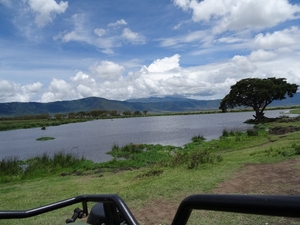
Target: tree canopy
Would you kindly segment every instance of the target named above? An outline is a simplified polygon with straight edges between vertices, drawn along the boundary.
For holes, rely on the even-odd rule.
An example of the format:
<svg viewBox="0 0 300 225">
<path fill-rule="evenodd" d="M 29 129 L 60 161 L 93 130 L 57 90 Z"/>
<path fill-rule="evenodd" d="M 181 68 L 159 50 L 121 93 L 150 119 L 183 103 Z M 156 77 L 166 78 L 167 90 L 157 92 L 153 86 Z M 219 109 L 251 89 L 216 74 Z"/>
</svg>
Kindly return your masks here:
<svg viewBox="0 0 300 225">
<path fill-rule="evenodd" d="M 285 78 L 277 78 L 273 77 L 271 78 L 266 78 L 262 79 L 258 78 L 248 78 L 240 80 L 236 84 L 232 86 L 230 91 L 222 100 L 219 108 L 224 112 L 226 112 L 228 108 L 233 108 L 237 106 L 243 106 L 252 107 L 256 114 L 254 116 L 257 121 L 264 118 L 264 111 L 267 105 L 271 103 L 275 100 L 281 100 L 287 97 L 293 97 L 297 91 L 299 86 L 297 84 L 293 84 L 287 83 Z"/>
</svg>

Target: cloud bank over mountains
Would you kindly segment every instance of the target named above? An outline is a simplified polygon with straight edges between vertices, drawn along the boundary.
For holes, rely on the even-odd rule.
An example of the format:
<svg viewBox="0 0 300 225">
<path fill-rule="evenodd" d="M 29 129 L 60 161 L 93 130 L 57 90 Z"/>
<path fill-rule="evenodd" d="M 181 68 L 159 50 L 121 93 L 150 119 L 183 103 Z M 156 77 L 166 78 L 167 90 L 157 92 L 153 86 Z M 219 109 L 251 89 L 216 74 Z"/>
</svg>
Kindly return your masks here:
<svg viewBox="0 0 300 225">
<path fill-rule="evenodd" d="M 198 99 L 222 99 L 227 93 L 231 85 L 235 84 L 238 80 L 249 77 L 286 77 L 288 82 L 300 84 L 300 22 L 300 3 L 283 0 L 237 0 L 174 0 L 163 4 L 170 13 L 158 14 L 153 18 L 148 17 L 147 11 L 133 16 L 129 9 L 123 10 L 124 5 L 118 5 L 115 11 L 99 13 L 92 10 L 99 5 L 89 5 L 76 1 L 72 2 L 49 0 L 23 0 L 18 9 L 14 8 L 14 0 L 0 0 L 0 5 L 11 15 L 4 25 L 8 30 L 8 35 L 1 33 L 0 45 L 4 52 L 0 59 L 0 102 L 20 101 L 24 102 L 33 101 L 47 102 L 83 98 L 93 96 L 116 100 L 122 100 L 155 96 L 180 95 Z M 23 26 L 27 22 L 29 26 Z M 0 14 L 4 14 L 3 9 Z"/>
</svg>

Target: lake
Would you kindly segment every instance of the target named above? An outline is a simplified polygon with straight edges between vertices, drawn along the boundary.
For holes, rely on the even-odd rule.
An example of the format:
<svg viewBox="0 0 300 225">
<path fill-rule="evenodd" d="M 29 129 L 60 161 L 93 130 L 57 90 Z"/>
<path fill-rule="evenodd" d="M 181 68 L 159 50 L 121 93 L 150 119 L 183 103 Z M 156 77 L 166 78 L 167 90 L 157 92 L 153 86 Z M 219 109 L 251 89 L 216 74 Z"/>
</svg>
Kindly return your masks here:
<svg viewBox="0 0 300 225">
<path fill-rule="evenodd" d="M 80 123 L 76 123 L 49 127 L 45 130 L 38 128 L 17 130 L 5 131 L 0 131 L 0 159 L 9 156 L 17 156 L 21 159 L 25 159 L 40 155 L 46 152 L 50 154 L 58 151 L 73 152 L 96 162 L 102 162 L 110 160 L 112 156 L 105 154 L 110 150 L 115 143 L 121 146 L 132 143 L 157 144 L 179 146 L 183 146 L 191 141 L 191 138 L 196 135 L 202 135 L 208 140 L 220 138 L 224 129 L 237 131 L 235 130 L 245 131 L 253 126 L 242 122 L 252 118 L 253 112 L 240 112 L 238 113 L 228 113 L 208 114 L 169 116 L 159 116 L 130 118 L 98 120 Z M 266 111 L 265 115 L 268 117 L 278 117 L 283 110 L 276 110 L 272 111 Z M 55 137 L 55 140 L 41 141 L 35 140 L 43 136 Z"/>
</svg>

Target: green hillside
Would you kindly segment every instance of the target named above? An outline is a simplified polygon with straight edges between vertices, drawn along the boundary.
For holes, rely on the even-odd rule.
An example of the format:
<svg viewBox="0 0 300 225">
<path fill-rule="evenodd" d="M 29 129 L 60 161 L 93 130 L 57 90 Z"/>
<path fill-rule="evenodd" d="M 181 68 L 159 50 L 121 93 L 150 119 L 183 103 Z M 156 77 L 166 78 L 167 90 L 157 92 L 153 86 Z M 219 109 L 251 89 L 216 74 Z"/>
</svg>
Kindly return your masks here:
<svg viewBox="0 0 300 225">
<path fill-rule="evenodd" d="M 129 111 L 133 112 L 138 111 L 159 112 L 157 113 L 170 112 L 199 111 L 218 109 L 220 100 L 198 100 L 179 97 L 150 98 L 140 99 L 134 99 L 126 101 L 107 100 L 107 99 L 96 97 L 90 97 L 82 99 L 67 101 L 60 101 L 45 103 L 32 102 L 24 103 L 18 102 L 4 103 L 0 103 L 0 117 L 20 116 L 29 115 L 48 114 L 53 115 L 61 113 L 66 114 L 72 112 L 82 112 L 80 111 L 88 112 L 94 110 L 105 110 L 110 111 L 115 110 L 119 112 Z M 292 98 L 288 98 L 281 101 L 274 101 L 270 106 L 277 106 L 300 105 L 300 94 L 298 93 Z"/>
</svg>

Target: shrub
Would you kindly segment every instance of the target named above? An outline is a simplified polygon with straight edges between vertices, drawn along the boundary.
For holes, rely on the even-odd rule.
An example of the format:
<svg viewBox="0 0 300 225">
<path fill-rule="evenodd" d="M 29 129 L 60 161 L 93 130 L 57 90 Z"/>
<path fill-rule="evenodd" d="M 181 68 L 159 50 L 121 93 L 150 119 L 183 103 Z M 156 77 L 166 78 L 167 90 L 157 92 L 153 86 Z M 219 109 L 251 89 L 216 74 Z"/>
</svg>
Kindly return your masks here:
<svg viewBox="0 0 300 225">
<path fill-rule="evenodd" d="M 113 144 L 112 148 L 112 152 L 118 152 L 120 149 L 119 145 L 117 144 Z"/>
<path fill-rule="evenodd" d="M 298 145 L 294 143 L 292 145 L 293 150 L 294 148 L 295 154 L 296 155 L 300 155 L 300 145 Z"/>
<path fill-rule="evenodd" d="M 0 175 L 3 176 L 14 176 L 19 174 L 22 170 L 22 169 L 19 163 L 19 158 L 15 156 L 4 157 L 0 162 Z"/>
<path fill-rule="evenodd" d="M 232 131 L 227 131 L 225 128 L 222 132 L 222 137 L 236 136 L 234 135 L 236 134 Z"/>
<path fill-rule="evenodd" d="M 228 137 L 229 135 L 229 133 L 225 128 L 222 132 L 222 137 Z"/>
<path fill-rule="evenodd" d="M 235 134 L 235 140 L 238 142 L 242 140 L 242 132 L 238 131 L 236 131 Z"/>
<path fill-rule="evenodd" d="M 219 155 L 217 155 L 212 153 L 207 150 L 191 150 L 193 151 L 185 150 L 181 150 L 183 151 L 179 151 L 167 162 L 165 162 L 161 165 L 166 166 L 172 167 L 181 166 L 185 166 L 189 169 L 197 169 L 199 165 L 211 163 L 212 164 L 217 163 L 222 161 L 224 159 Z"/>
<path fill-rule="evenodd" d="M 248 129 L 247 131 L 247 135 L 250 136 L 258 136 L 258 130 L 256 129 Z"/>
<path fill-rule="evenodd" d="M 205 140 L 206 139 L 202 136 L 204 135 L 200 135 L 200 134 L 196 136 L 194 136 L 191 138 L 192 142 L 201 142 Z"/>
<path fill-rule="evenodd" d="M 266 155 L 270 157 L 289 157 L 295 155 L 295 151 L 289 147 L 281 148 L 274 148 L 270 147 L 269 149 L 265 150 Z"/>
<path fill-rule="evenodd" d="M 26 160 L 25 163 L 28 165 L 25 171 L 24 170 L 23 178 L 42 176 L 53 174 L 62 170 L 63 169 L 69 169 L 75 166 L 79 163 L 86 160 L 85 159 L 84 157 L 77 157 L 79 156 L 71 153 L 66 153 L 63 151 L 61 151 L 59 152 L 54 153 L 52 157 L 47 153 L 45 153 L 40 156 L 35 157 L 31 159 Z"/>
<path fill-rule="evenodd" d="M 110 154 L 115 157 L 119 158 L 120 157 L 129 158 L 131 154 L 142 153 L 145 148 L 146 147 L 142 144 L 135 144 L 131 143 L 121 147 L 120 147 L 116 144 L 115 143 L 112 147 L 112 150 L 107 154 Z"/>
</svg>

